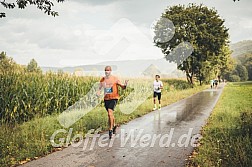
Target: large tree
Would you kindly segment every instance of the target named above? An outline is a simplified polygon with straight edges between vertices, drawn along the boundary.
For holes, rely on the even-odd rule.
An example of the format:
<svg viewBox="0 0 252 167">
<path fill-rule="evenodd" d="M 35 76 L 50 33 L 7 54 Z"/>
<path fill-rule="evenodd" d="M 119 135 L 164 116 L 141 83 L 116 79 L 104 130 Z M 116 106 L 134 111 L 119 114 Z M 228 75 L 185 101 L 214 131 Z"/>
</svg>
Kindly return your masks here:
<svg viewBox="0 0 252 167">
<path fill-rule="evenodd" d="M 251 57 L 248 56 L 244 64 L 247 69 L 248 73 L 248 78 L 251 82 L 252 78 L 252 55 L 249 56 Z"/>
<path fill-rule="evenodd" d="M 245 66 L 241 65 L 242 64 L 237 64 L 236 68 L 235 69 L 234 74 L 239 76 L 241 81 L 247 81 L 248 79 L 248 72 Z"/>
<path fill-rule="evenodd" d="M 21 8 L 19 9 L 24 9 L 29 5 L 33 5 L 37 7 L 39 9 L 45 13 L 49 14 L 47 15 L 58 16 L 58 12 L 52 10 L 52 8 L 54 5 L 52 1 L 48 0 L 16 0 L 16 3 L 10 2 L 9 2 L 6 0 L 0 0 L 0 4 L 4 7 L 8 9 L 12 9 L 16 7 Z M 6 13 L 2 12 L 0 12 L 0 18 L 5 17 L 6 17 Z M 57 2 L 62 2 L 65 0 L 57 0 Z"/>
<path fill-rule="evenodd" d="M 168 61 L 177 63 L 180 70 L 185 71 L 188 81 L 193 85 L 193 78 L 197 78 L 201 82 L 207 78 L 203 75 L 207 69 L 211 68 L 214 66 L 218 68 L 219 58 L 223 47 L 227 45 L 228 41 L 228 29 L 224 25 L 224 20 L 220 18 L 216 10 L 207 8 L 207 7 L 202 5 L 189 4 L 188 6 L 180 5 L 170 7 L 162 14 L 160 19 L 157 22 L 154 28 L 155 35 L 154 40 L 155 45 L 161 49 L 165 56 Z M 177 47 L 184 42 L 189 42 L 193 48 L 193 53 L 188 57 L 184 61 L 183 57 L 187 46 L 181 46 L 185 49 L 180 50 L 179 54 L 173 54 L 174 50 L 177 50 Z M 168 18 L 174 25 L 174 29 L 170 26 L 169 22 L 163 20 Z M 172 39 L 170 39 L 170 35 L 174 35 Z M 168 35 L 168 38 L 163 37 Z M 175 28 L 175 34 L 173 32 Z M 171 40 L 164 40 L 169 39 Z"/>
<path fill-rule="evenodd" d="M 220 71 L 214 71 L 216 76 L 216 73 L 218 73 L 222 79 L 227 79 L 226 77 L 229 73 L 233 71 L 235 67 L 235 59 L 232 58 L 231 55 L 232 52 L 228 46 L 224 46 L 226 47 L 223 47 L 220 54 L 219 62 L 219 66 L 218 70 Z"/>
<path fill-rule="evenodd" d="M 27 68 L 27 72 L 34 72 L 41 73 L 42 71 L 40 67 L 39 68 L 38 64 L 35 59 L 30 59 L 32 60 L 28 63 Z"/>
<path fill-rule="evenodd" d="M 248 72 L 248 79 L 251 80 L 252 80 L 252 53 L 245 53 L 247 54 L 243 54 L 237 57 L 238 64 L 240 64 L 246 67 L 246 68 Z"/>
<path fill-rule="evenodd" d="M 1 52 L 0 55 L 0 74 L 2 73 L 6 73 L 12 71 L 14 71 L 14 67 L 16 64 L 13 59 L 6 56 L 6 52 Z"/>
<path fill-rule="evenodd" d="M 12 58 L 7 56 L 6 53 L 7 52 L 1 52 L 0 55 L 0 74 L 6 74 L 17 73 L 21 73 L 25 71 L 24 68 L 25 70 L 24 66 L 17 64 Z"/>
</svg>

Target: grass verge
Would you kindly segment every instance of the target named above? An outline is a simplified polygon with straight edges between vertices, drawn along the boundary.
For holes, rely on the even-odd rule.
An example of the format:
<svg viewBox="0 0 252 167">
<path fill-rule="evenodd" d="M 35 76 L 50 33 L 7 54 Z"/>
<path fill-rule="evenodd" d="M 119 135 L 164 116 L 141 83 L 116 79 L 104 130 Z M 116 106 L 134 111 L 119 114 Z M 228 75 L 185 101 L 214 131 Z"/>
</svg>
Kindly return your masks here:
<svg viewBox="0 0 252 167">
<path fill-rule="evenodd" d="M 217 166 L 226 167 L 231 166 L 252 167 L 252 109 L 251 105 L 252 93 L 252 82 L 243 82 L 238 83 L 229 83 L 224 89 L 223 93 L 220 98 L 213 112 L 208 120 L 208 122 L 201 132 L 203 137 L 200 142 L 198 149 L 197 147 L 193 153 L 192 158 L 189 162 L 187 166 L 201 166 L 208 167 Z"/>
</svg>

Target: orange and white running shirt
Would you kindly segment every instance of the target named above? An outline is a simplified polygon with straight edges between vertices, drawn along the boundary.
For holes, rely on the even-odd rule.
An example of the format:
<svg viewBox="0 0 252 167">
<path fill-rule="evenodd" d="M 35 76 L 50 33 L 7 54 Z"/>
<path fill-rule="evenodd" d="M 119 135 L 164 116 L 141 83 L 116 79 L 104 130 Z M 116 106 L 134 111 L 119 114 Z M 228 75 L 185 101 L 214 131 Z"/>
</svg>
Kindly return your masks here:
<svg viewBox="0 0 252 167">
<path fill-rule="evenodd" d="M 120 84 L 120 82 L 117 77 L 111 75 L 108 77 L 102 77 L 102 79 L 100 81 L 100 88 L 104 88 L 104 100 L 106 100 L 119 99 L 118 84 Z"/>
</svg>

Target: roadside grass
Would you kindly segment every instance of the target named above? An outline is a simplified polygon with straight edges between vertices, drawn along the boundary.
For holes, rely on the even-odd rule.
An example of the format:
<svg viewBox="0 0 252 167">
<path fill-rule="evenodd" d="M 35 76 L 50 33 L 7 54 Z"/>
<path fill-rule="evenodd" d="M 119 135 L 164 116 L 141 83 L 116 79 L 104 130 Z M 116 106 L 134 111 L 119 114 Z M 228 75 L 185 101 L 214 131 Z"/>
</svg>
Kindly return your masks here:
<svg viewBox="0 0 252 167">
<path fill-rule="evenodd" d="M 200 141 L 199 146 L 194 151 L 191 159 L 188 164 L 188 166 L 199 166 L 210 167 L 215 166 L 228 167 L 232 166 L 251 167 L 252 165 L 252 105 L 251 101 L 252 97 L 252 82 L 241 82 L 237 83 L 230 83 L 224 88 L 223 93 L 220 98 L 213 112 L 209 118 L 208 122 L 201 132 L 203 137 Z"/>
<path fill-rule="evenodd" d="M 0 146 L 0 166 L 13 166 L 18 164 L 22 164 L 26 162 L 48 154 L 57 150 L 59 150 L 53 147 L 49 139 L 56 130 L 65 129 L 58 123 L 58 114 L 53 114 L 48 116 L 40 118 L 41 117 L 36 117 L 29 121 L 22 124 L 19 124 L 13 127 L 9 127 L 8 125 L 1 125 L 0 138 L 1 145 Z M 98 106 L 75 123 L 70 128 L 74 128 L 73 129 L 71 137 L 77 134 L 82 134 L 83 136 L 91 129 L 96 129 L 100 128 L 103 130 L 107 130 L 108 126 L 107 114 L 103 106 Z M 152 111 L 153 106 L 152 95 L 133 112 L 129 114 L 125 114 L 121 112 L 117 105 L 115 112 L 116 123 L 120 125 L 126 123 L 135 118 L 139 117 Z M 187 97 L 190 96 L 207 88 L 207 86 L 197 86 L 199 87 L 185 89 L 181 90 L 177 90 L 173 88 L 169 89 L 163 91 L 162 98 L 162 106 L 165 106 Z M 66 139 L 68 134 L 69 128 L 66 128 L 66 133 L 60 133 L 56 135 L 55 141 L 59 143 L 60 138 Z"/>
</svg>

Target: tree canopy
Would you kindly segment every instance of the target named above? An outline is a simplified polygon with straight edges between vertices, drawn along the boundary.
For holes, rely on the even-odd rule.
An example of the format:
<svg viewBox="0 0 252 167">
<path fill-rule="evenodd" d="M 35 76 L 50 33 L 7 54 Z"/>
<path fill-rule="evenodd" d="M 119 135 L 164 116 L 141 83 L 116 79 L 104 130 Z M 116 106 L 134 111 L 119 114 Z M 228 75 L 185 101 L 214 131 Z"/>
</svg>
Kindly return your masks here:
<svg viewBox="0 0 252 167">
<path fill-rule="evenodd" d="M 8 9 L 12 9 L 16 7 L 21 8 L 19 9 L 24 9 L 29 5 L 33 5 L 37 7 L 40 10 L 49 15 L 56 16 L 58 16 L 58 12 L 52 10 L 52 8 L 54 5 L 52 1 L 48 0 L 18 0 L 14 3 L 12 2 L 8 2 L 5 0 L 0 0 L 0 4 L 4 7 Z M 0 12 L 0 18 L 6 17 L 6 13 L 2 12 Z M 59 2 L 63 2 L 66 0 L 57 0 L 58 4 Z"/>
<path fill-rule="evenodd" d="M 252 80 L 252 54 L 250 53 L 246 53 L 248 54 L 241 55 L 237 57 L 237 65 L 235 69 L 231 74 L 238 75 L 241 79 L 241 81 Z"/>
<path fill-rule="evenodd" d="M 193 78 L 197 78 L 201 82 L 210 78 L 206 76 L 215 69 L 218 69 L 226 67 L 224 65 L 230 57 L 227 50 L 228 44 L 229 43 L 228 38 L 229 38 L 228 29 L 224 25 L 224 20 L 220 18 L 216 10 L 212 9 L 202 5 L 189 4 L 188 6 L 180 5 L 172 6 L 165 10 L 161 17 L 157 22 L 154 28 L 154 34 L 155 32 L 154 41 L 155 45 L 161 49 L 165 56 L 168 61 L 177 63 L 179 69 L 185 72 L 188 80 L 193 85 Z M 181 58 L 177 57 L 183 57 L 182 54 L 186 51 L 183 51 L 179 54 L 172 54 L 182 42 L 188 42 L 193 47 L 193 51 L 191 55 L 181 62 Z M 165 19 L 170 20 L 174 25 L 175 33 L 173 29 L 167 22 L 162 21 Z M 169 40 L 165 41 L 163 36 L 169 36 Z M 221 73 L 215 72 L 215 77 Z M 171 34 L 175 36 L 170 39 Z M 224 51 L 223 49 L 227 49 Z"/>
<path fill-rule="evenodd" d="M 28 63 L 27 68 L 27 72 L 38 72 L 38 73 L 42 72 L 41 68 L 39 67 L 35 59 L 30 59 L 32 60 Z"/>
<path fill-rule="evenodd" d="M 7 52 L 1 52 L 0 55 L 0 74 L 11 74 L 15 73 L 17 74 L 29 72 L 34 73 L 38 73 L 42 74 L 42 70 L 38 65 L 35 59 L 31 59 L 31 61 L 26 65 L 21 65 L 16 63 L 13 59 L 13 58 L 7 56 L 6 53 Z"/>
<path fill-rule="evenodd" d="M 0 55 L 0 74 L 3 73 L 10 72 L 8 71 L 13 71 L 14 66 L 16 66 L 16 64 L 12 58 L 8 57 L 7 57 L 5 52 L 1 52 Z"/>
</svg>

